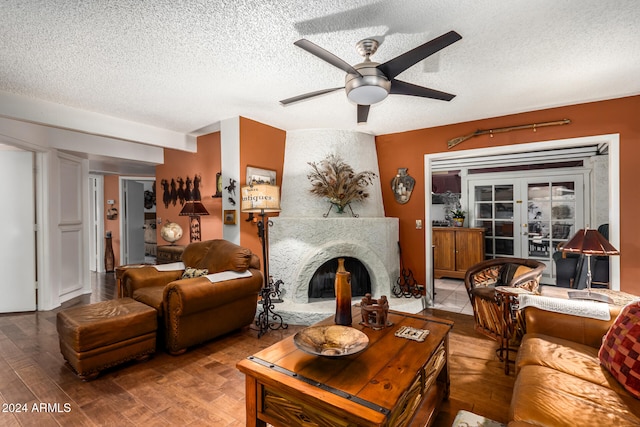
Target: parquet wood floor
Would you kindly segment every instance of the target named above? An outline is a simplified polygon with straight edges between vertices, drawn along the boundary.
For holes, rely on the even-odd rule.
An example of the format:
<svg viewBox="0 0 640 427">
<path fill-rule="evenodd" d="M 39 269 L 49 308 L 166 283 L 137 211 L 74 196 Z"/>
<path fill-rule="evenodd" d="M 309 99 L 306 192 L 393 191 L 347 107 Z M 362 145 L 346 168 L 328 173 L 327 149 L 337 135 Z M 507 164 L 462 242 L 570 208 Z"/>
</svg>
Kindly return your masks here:
<svg viewBox="0 0 640 427">
<path fill-rule="evenodd" d="M 95 381 L 83 382 L 73 374 L 60 353 L 55 323 L 57 310 L 45 312 L 0 315 L 0 426 L 165 426 L 170 425 L 193 426 L 245 426 L 244 377 L 235 367 L 236 362 L 300 330 L 302 326 L 291 325 L 285 330 L 270 331 L 259 339 L 251 326 L 190 350 L 177 358 L 160 351 L 147 362 L 133 362 L 105 371 Z M 513 374 L 505 377 L 502 365 L 495 356 L 496 343 L 474 332 L 472 316 L 429 309 L 423 313 L 453 320 L 455 324 L 450 337 L 451 395 L 436 420 L 437 427 L 450 426 L 458 410 L 465 409 L 502 422 L 506 421 L 514 380 Z M 64 304 L 62 308 L 113 298 L 114 280 L 112 274 L 102 275 L 95 274 L 92 296 L 81 297 Z"/>
</svg>

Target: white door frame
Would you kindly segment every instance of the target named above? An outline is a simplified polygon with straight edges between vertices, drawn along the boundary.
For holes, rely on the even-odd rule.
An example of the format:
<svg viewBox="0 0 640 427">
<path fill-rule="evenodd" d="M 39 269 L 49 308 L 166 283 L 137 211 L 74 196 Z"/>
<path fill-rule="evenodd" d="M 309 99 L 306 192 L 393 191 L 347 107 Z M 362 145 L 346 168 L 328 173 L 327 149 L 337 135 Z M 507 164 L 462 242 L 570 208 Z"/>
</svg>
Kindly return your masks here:
<svg viewBox="0 0 640 427">
<path fill-rule="evenodd" d="M 90 205 L 89 211 L 90 215 L 90 238 L 90 270 L 102 273 L 105 271 L 103 259 L 104 251 L 104 194 L 104 176 L 96 174 L 89 174 L 89 196 L 88 198 Z"/>
<path fill-rule="evenodd" d="M 470 157 L 494 155 L 545 150 L 551 149 L 579 147 L 589 145 L 608 144 L 609 172 L 609 240 L 614 247 L 620 249 L 620 134 L 606 134 L 583 137 L 549 141 L 518 144 L 512 145 L 426 154 L 424 158 L 425 202 L 425 221 L 427 225 L 431 223 L 430 215 L 431 203 L 432 175 L 432 162 L 439 160 L 451 159 L 452 160 Z M 425 250 L 426 282 L 431 284 L 433 280 L 432 249 L 432 235 L 431 226 L 425 226 Z M 620 258 L 614 255 L 611 259 L 611 289 L 620 291 Z M 433 303 L 433 295 L 428 295 L 428 299 Z"/>
</svg>

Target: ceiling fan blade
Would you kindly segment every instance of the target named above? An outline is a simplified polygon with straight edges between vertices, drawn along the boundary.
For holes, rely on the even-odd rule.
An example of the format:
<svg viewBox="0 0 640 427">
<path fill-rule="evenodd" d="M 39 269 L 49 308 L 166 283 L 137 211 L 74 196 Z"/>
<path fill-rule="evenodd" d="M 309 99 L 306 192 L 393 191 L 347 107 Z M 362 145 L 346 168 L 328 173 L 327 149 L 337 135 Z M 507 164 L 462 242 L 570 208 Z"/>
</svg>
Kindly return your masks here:
<svg viewBox="0 0 640 427">
<path fill-rule="evenodd" d="M 446 47 L 462 38 L 456 31 L 451 31 L 428 42 L 377 66 L 390 80 L 412 66 L 431 55 Z"/>
<path fill-rule="evenodd" d="M 345 88 L 343 87 L 337 87 L 335 88 L 325 89 L 307 93 L 279 101 L 282 105 L 286 105 L 297 102 L 332 92 Z"/>
<path fill-rule="evenodd" d="M 350 74 L 361 76 L 359 72 L 349 64 L 343 60 L 332 53 L 328 51 L 305 39 L 302 39 L 295 42 L 293 44 L 299 47 L 342 70 Z"/>
<path fill-rule="evenodd" d="M 370 108 L 370 105 L 360 105 L 360 103 L 357 107 L 357 123 L 360 124 L 365 124 L 367 121 Z"/>
<path fill-rule="evenodd" d="M 446 101 L 452 100 L 456 95 L 451 94 L 420 86 L 394 79 L 391 82 L 390 94 L 394 94 L 415 96 L 436 99 Z"/>
</svg>

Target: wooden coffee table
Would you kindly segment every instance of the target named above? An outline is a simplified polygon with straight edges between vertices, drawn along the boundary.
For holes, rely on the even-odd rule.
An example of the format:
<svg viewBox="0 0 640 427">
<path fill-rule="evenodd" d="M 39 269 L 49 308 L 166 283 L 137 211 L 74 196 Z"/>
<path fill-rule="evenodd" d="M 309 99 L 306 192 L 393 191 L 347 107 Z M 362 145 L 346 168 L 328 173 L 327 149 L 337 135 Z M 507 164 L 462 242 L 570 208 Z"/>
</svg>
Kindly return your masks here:
<svg viewBox="0 0 640 427">
<path fill-rule="evenodd" d="M 442 400 L 449 397 L 448 334 L 454 323 L 446 320 L 390 311 L 388 319 L 394 325 L 378 331 L 360 325 L 360 308 L 353 307 L 353 327 L 363 331 L 370 338 L 369 346 L 358 354 L 336 358 L 310 355 L 296 348 L 291 336 L 239 362 L 236 367 L 246 375 L 246 426 L 264 426 L 268 423 L 275 426 L 383 426 L 432 425 Z M 396 337 L 395 332 L 404 325 L 431 331 L 423 342 Z M 334 318 L 328 318 L 317 325 L 332 325 Z"/>
</svg>

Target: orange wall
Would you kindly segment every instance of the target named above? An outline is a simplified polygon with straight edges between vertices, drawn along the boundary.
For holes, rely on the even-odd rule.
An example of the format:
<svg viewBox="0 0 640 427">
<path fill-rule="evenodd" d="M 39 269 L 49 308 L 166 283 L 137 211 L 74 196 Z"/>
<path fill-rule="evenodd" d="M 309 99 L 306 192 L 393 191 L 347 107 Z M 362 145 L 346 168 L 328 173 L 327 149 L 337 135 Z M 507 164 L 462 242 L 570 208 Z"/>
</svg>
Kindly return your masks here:
<svg viewBox="0 0 640 427">
<path fill-rule="evenodd" d="M 635 219 L 640 209 L 640 198 L 636 195 L 637 171 L 640 164 L 640 96 L 617 99 L 542 110 L 401 133 L 378 136 L 376 140 L 385 211 L 387 216 L 400 218 L 400 237 L 405 268 L 410 268 L 420 283 L 425 283 L 425 251 L 424 230 L 415 230 L 415 219 L 426 220 L 425 226 L 430 224 L 430 219 L 425 216 L 424 159 L 425 154 L 447 151 L 447 140 L 471 133 L 478 129 L 488 129 L 559 120 L 568 118 L 572 124 L 538 129 L 534 134 L 530 129 L 497 134 L 474 137 L 454 147 L 452 151 L 606 134 L 620 133 L 620 155 L 621 241 L 619 249 L 621 253 L 621 290 L 640 295 L 640 222 Z M 395 175 L 399 167 L 408 167 L 411 175 L 416 179 L 416 185 L 409 202 L 404 205 L 396 204 L 388 184 Z"/>
<path fill-rule="evenodd" d="M 240 116 L 240 186 L 244 186 L 246 182 L 245 173 L 247 165 L 276 171 L 276 185 L 281 186 L 286 135 L 285 131 L 245 118 Z M 246 221 L 248 214 L 240 214 L 238 221 L 240 225 L 240 244 L 259 256 L 262 263 L 262 247 L 257 234 L 257 227 L 255 223 Z M 270 216 L 277 216 L 277 214 L 270 214 Z"/>
<path fill-rule="evenodd" d="M 104 177 L 104 199 L 103 203 L 104 209 L 103 216 L 105 235 L 107 231 L 111 231 L 112 235 L 112 242 L 115 258 L 115 266 L 120 266 L 120 258 L 119 260 L 121 239 L 120 232 L 120 218 L 121 206 L 119 198 L 119 175 L 109 175 Z M 106 202 L 110 199 L 115 200 L 114 208 L 118 209 L 118 217 L 112 220 L 107 219 L 106 214 L 107 210 L 111 207 Z"/>
<path fill-rule="evenodd" d="M 166 208 L 163 201 L 163 189 L 161 183 L 162 179 L 172 180 L 181 176 L 184 180 L 188 175 L 192 180 L 197 173 L 202 177 L 200 189 L 202 202 L 210 215 L 201 217 L 201 240 L 206 240 L 222 238 L 222 199 L 212 197 L 216 190 L 216 173 L 221 170 L 221 156 L 220 131 L 197 138 L 197 153 L 192 153 L 170 149 L 164 149 L 164 155 L 165 163 L 156 167 L 156 214 L 163 224 L 168 220 L 179 224 L 183 230 L 183 236 L 176 244 L 185 245 L 189 244 L 189 216 L 178 216 L 183 206 L 178 201 L 175 206 L 171 203 Z M 157 237 L 158 245 L 167 244 L 160 235 L 160 225 L 157 229 Z"/>
</svg>

